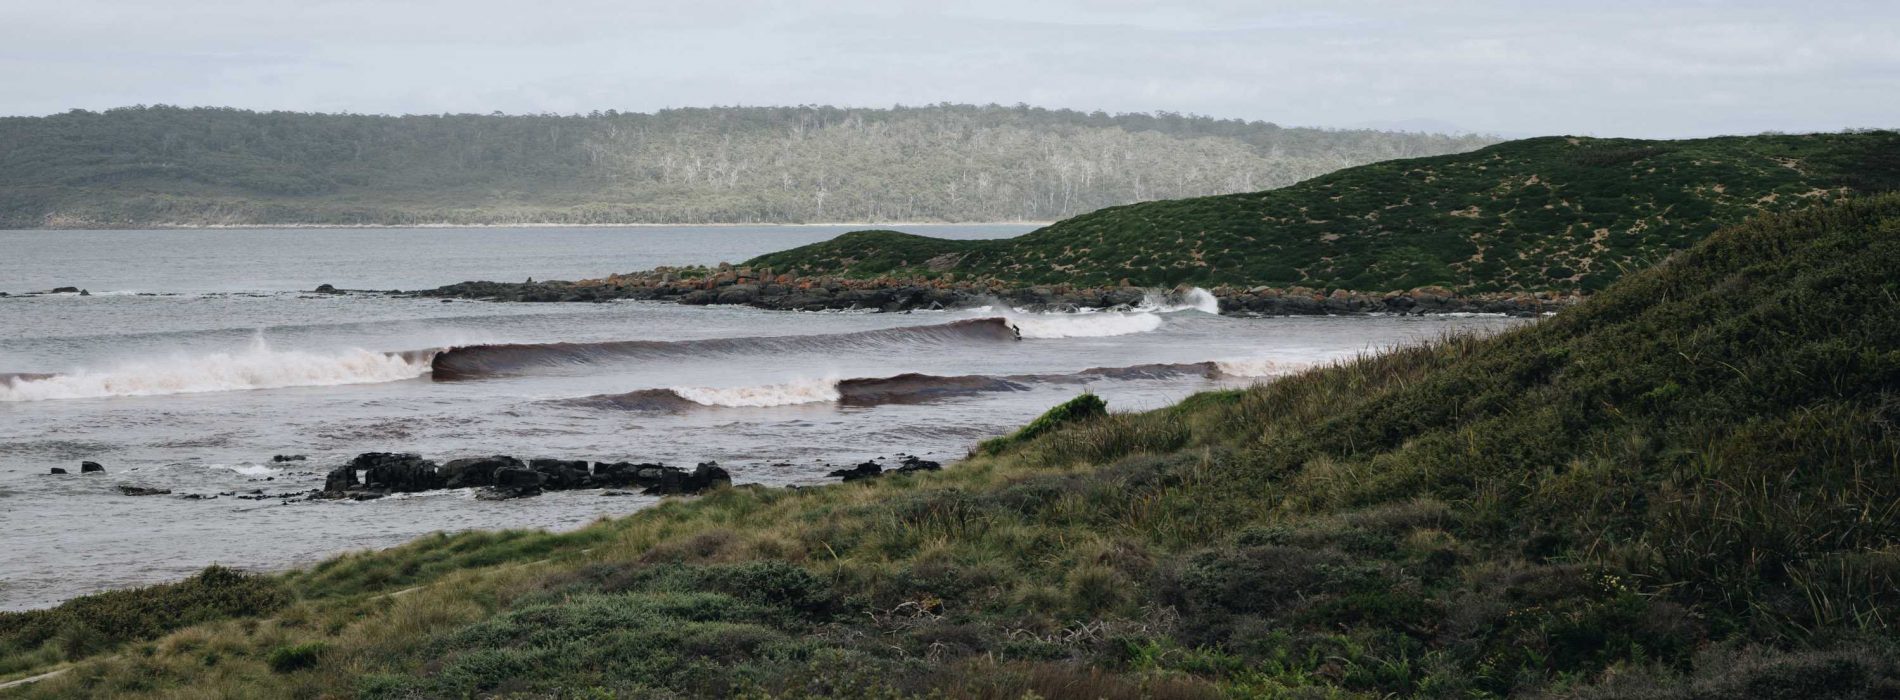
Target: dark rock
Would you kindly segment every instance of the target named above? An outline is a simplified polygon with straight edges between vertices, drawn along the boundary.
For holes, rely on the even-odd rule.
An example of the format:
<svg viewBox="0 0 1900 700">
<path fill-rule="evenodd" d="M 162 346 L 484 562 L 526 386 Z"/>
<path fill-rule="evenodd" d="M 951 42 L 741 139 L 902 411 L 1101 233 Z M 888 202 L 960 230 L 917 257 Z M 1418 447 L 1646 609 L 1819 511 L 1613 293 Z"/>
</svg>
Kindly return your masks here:
<svg viewBox="0 0 1900 700">
<path fill-rule="evenodd" d="M 900 465 L 895 471 L 902 473 L 907 473 L 921 471 L 937 471 L 941 469 L 941 464 L 936 461 L 924 460 L 915 456 L 905 456 Z"/>
<path fill-rule="evenodd" d="M 490 501 L 509 500 L 540 495 L 543 491 L 542 485 L 547 479 L 546 475 L 534 470 L 525 468 L 504 468 L 496 471 L 494 477 L 495 485 L 478 490 L 476 495 L 477 499 Z"/>
<path fill-rule="evenodd" d="M 494 485 L 495 472 L 505 468 L 522 468 L 525 464 L 512 456 L 496 455 L 487 457 L 469 458 L 452 460 L 440 467 L 438 471 L 444 477 L 444 488 L 459 488 Z"/>
<path fill-rule="evenodd" d="M 210 495 L 194 493 L 179 495 L 180 500 L 211 500 L 219 497 L 216 495 Z"/>
<path fill-rule="evenodd" d="M 153 488 L 143 487 L 126 484 L 119 484 L 117 487 L 122 494 L 128 496 L 138 496 L 167 495 L 173 492 L 169 489 Z"/>
<path fill-rule="evenodd" d="M 65 287 L 58 287 L 50 290 L 50 293 L 58 294 L 63 293 L 77 293 L 82 290 L 76 287 L 67 286 Z"/>
<path fill-rule="evenodd" d="M 96 462 L 86 461 L 81 464 L 81 473 L 102 473 L 106 471 L 103 466 Z"/>
<path fill-rule="evenodd" d="M 330 284 L 322 284 L 314 289 L 314 293 L 333 294 L 342 294 L 345 293 Z"/>
<path fill-rule="evenodd" d="M 83 297 L 87 297 L 92 296 L 88 289 L 80 289 L 78 295 Z"/>
<path fill-rule="evenodd" d="M 303 455 L 274 455 L 271 462 L 280 463 L 298 461 L 305 461 L 307 458 Z"/>
<path fill-rule="evenodd" d="M 356 468 L 350 465 L 345 465 L 327 473 L 323 491 L 336 494 L 357 488 L 360 485 Z"/>
<path fill-rule="evenodd" d="M 534 459 L 529 462 L 530 468 L 546 476 L 545 487 L 556 490 L 582 488 L 588 485 L 590 474 L 587 461 L 548 459 Z"/>
<path fill-rule="evenodd" d="M 548 481 L 547 475 L 536 470 L 518 467 L 505 467 L 496 470 L 493 474 L 492 482 L 495 487 L 505 489 L 517 489 L 532 488 L 538 490 Z"/>
<path fill-rule="evenodd" d="M 70 474 L 65 468 L 54 467 L 50 469 L 49 475 L 65 475 Z"/>
<path fill-rule="evenodd" d="M 832 477 L 840 477 L 846 482 L 875 478 L 882 475 L 884 467 L 872 461 L 867 461 L 852 468 L 833 471 L 826 475 Z"/>
<path fill-rule="evenodd" d="M 687 473 L 680 469 L 666 468 L 662 470 L 660 482 L 642 492 L 647 495 L 685 495 L 696 494 L 723 485 L 730 485 L 731 479 L 729 473 L 714 462 L 700 463 L 693 472 Z"/>
<path fill-rule="evenodd" d="M 366 488 L 391 492 L 417 492 L 443 488 L 445 480 L 439 472 L 435 463 L 410 453 L 363 453 L 353 460 L 351 467 L 364 471 L 363 481 Z"/>
<path fill-rule="evenodd" d="M 645 463 L 636 464 L 627 462 L 605 463 L 598 462 L 593 465 L 593 482 L 597 485 L 608 487 L 624 487 L 636 485 L 647 486 L 657 485 L 668 468 L 661 464 Z"/>
</svg>

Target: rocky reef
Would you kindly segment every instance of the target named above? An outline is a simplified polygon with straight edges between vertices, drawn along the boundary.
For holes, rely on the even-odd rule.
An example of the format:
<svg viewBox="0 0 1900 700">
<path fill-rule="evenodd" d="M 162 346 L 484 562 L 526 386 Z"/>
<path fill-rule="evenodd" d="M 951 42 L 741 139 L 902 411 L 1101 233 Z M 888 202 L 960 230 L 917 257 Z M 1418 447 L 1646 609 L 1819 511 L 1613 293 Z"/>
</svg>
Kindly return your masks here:
<svg viewBox="0 0 1900 700">
<path fill-rule="evenodd" d="M 743 305 L 776 310 L 870 310 L 886 312 L 963 308 L 999 304 L 1034 310 L 1107 309 L 1140 305 L 1153 291 L 1125 285 L 1102 287 L 1059 285 L 1021 287 L 990 280 L 959 280 L 950 275 L 934 278 L 872 278 L 806 277 L 723 264 L 714 268 L 661 268 L 582 281 L 466 282 L 414 293 L 428 297 L 527 302 L 600 302 L 626 299 L 671 301 L 691 305 Z M 1391 292 L 1226 286 L 1209 289 L 1224 314 L 1270 316 L 1390 313 L 1411 314 L 1468 312 L 1531 315 L 1555 310 L 1578 301 L 1578 296 L 1555 293 L 1459 294 L 1445 288 L 1427 287 Z"/>
<path fill-rule="evenodd" d="M 731 482 L 730 474 L 714 462 L 701 463 L 691 470 L 654 463 L 590 462 L 583 460 L 534 459 L 525 461 L 506 455 L 458 459 L 439 464 L 413 453 L 365 453 L 326 474 L 324 487 L 312 498 L 369 500 L 395 493 L 410 493 L 443 489 L 479 488 L 478 499 L 499 500 L 535 496 L 549 490 L 612 488 L 641 488 L 646 495 L 691 495 Z"/>
</svg>

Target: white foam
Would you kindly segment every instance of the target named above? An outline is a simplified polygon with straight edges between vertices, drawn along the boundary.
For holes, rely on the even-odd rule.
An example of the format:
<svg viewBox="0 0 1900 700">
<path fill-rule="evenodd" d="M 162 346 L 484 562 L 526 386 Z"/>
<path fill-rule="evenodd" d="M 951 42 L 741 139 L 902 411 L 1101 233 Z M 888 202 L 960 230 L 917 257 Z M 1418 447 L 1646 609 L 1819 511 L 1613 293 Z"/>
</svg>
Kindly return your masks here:
<svg viewBox="0 0 1900 700">
<path fill-rule="evenodd" d="M 1049 339 L 1118 336 L 1155 331 L 1163 325 L 1163 319 L 1156 313 L 1094 313 L 1090 314 L 1029 314 L 1011 315 L 1007 321 L 1017 328 L 1023 339 Z"/>
<path fill-rule="evenodd" d="M 1261 358 L 1248 358 L 1250 359 L 1217 360 L 1215 364 L 1218 371 L 1223 375 L 1234 377 L 1265 377 L 1282 376 L 1299 372 L 1311 367 L 1312 363 Z"/>
<path fill-rule="evenodd" d="M 785 383 L 759 386 L 721 388 L 717 387 L 674 387 L 669 389 L 682 398 L 707 406 L 746 407 L 766 407 L 838 401 L 841 397 L 838 387 L 839 381 L 836 377 L 816 380 L 803 379 Z"/>
<path fill-rule="evenodd" d="M 220 465 L 240 475 L 255 477 L 272 476 L 279 474 L 280 471 L 271 467 L 255 464 L 240 464 L 238 465 Z"/>
<path fill-rule="evenodd" d="M 428 361 L 412 363 L 394 355 L 354 348 L 328 352 L 317 352 L 273 349 L 260 336 L 241 352 L 176 357 L 160 361 L 130 361 L 102 370 L 82 369 L 41 379 L 14 379 L 0 384 L 0 401 L 11 402 L 125 396 L 142 396 L 310 386 L 327 386 L 398 381 L 418 377 L 430 371 Z"/>
<path fill-rule="evenodd" d="M 1194 287 L 1184 292 L 1176 293 L 1148 292 L 1138 310 L 1166 313 L 1185 311 L 1195 311 L 1216 315 L 1220 312 L 1218 299 L 1205 289 Z"/>
</svg>

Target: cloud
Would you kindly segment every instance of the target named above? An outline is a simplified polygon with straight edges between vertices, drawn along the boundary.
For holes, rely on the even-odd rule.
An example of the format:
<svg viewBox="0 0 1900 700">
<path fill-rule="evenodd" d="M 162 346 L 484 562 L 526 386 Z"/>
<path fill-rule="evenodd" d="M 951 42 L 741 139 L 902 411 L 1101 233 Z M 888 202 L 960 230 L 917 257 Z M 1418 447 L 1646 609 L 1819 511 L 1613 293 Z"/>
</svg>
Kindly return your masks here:
<svg viewBox="0 0 1900 700">
<path fill-rule="evenodd" d="M 868 106 L 946 101 L 1016 103 L 1116 111 L 1169 110 L 1310 126 L 1432 121 L 1488 132 L 1662 136 L 1895 125 L 1891 86 L 1900 76 L 1900 8 L 1888 3 L 1672 2 L 1306 2 L 1101 0 L 752 2 L 507 1 L 216 0 L 169 4 L 117 0 L 16 0 L 0 10 L 0 113 L 31 114 L 145 103 L 384 113 L 652 110 L 671 106 L 825 103 Z"/>
</svg>

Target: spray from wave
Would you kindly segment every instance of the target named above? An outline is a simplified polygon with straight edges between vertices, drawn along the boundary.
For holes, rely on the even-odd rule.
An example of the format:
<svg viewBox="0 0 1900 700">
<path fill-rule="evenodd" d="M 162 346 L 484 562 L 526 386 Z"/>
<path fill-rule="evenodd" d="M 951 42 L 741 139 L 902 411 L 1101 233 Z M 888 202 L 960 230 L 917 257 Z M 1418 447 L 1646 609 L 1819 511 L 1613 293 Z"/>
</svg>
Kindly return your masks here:
<svg viewBox="0 0 1900 700">
<path fill-rule="evenodd" d="M 354 348 L 328 352 L 274 349 L 259 335 L 243 351 L 171 358 L 163 361 L 131 361 L 103 370 L 84 369 L 62 374 L 21 376 L 0 380 L 0 402 L 157 395 L 313 386 L 327 386 L 398 381 L 419 377 L 430 371 L 427 357 L 414 353 L 383 353 Z"/>
<path fill-rule="evenodd" d="M 668 390 L 682 398 L 704 406 L 749 407 L 766 407 L 838 401 L 841 397 L 838 386 L 840 381 L 835 378 L 812 380 L 796 380 L 788 383 L 759 386 L 722 388 L 704 387 L 675 387 Z"/>
<path fill-rule="evenodd" d="M 1218 299 L 1211 293 L 1199 287 L 1193 287 L 1184 291 L 1168 292 L 1148 292 L 1139 310 L 1163 313 L 1171 313 L 1183 311 L 1198 311 L 1204 313 L 1218 315 L 1220 311 Z"/>
<path fill-rule="evenodd" d="M 1263 358 L 1220 360 L 1213 363 L 1220 374 L 1228 377 L 1247 378 L 1284 376 L 1300 372 L 1313 367 L 1311 363 L 1295 361 L 1288 361 Z"/>
<path fill-rule="evenodd" d="M 1205 290 L 1197 287 L 1175 292 L 1150 291 L 1140 304 L 1125 311 L 1035 312 L 1016 309 L 1007 315 L 1008 322 L 1018 330 L 1023 339 L 1049 339 L 1111 337 L 1157 331 L 1164 325 L 1163 314 L 1193 311 L 1217 315 L 1219 311 L 1218 299 Z"/>
<path fill-rule="evenodd" d="M 1085 314 L 1028 314 L 1012 315 L 1008 320 L 1019 332 L 1023 339 L 1047 339 L 1109 337 L 1156 331 L 1163 325 L 1163 320 L 1159 315 L 1151 313 L 1089 313 Z"/>
</svg>

